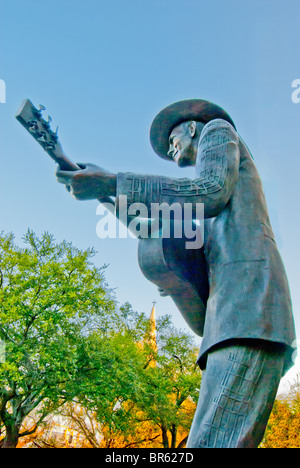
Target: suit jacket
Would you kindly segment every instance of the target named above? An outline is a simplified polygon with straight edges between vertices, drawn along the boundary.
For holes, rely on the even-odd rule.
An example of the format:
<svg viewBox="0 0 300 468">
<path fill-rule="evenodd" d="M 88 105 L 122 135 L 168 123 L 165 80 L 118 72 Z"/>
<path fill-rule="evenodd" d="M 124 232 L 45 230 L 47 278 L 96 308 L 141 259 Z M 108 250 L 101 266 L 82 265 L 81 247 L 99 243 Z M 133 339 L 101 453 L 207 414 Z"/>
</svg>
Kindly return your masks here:
<svg viewBox="0 0 300 468">
<path fill-rule="evenodd" d="M 200 136 L 196 165 L 195 179 L 182 178 L 176 179 L 160 176 L 144 175 L 129 173 L 119 173 L 117 177 L 117 195 L 127 195 L 128 205 L 135 202 L 143 202 L 150 208 L 151 203 L 204 203 L 205 227 L 204 250 L 208 268 L 209 282 L 209 297 L 207 303 L 203 337 L 199 355 L 200 366 L 204 367 L 207 351 L 214 346 L 225 341 L 237 338 L 261 339 L 282 344 L 287 347 L 287 356 L 291 356 L 295 334 L 290 294 L 285 269 L 275 241 L 260 178 L 249 150 L 231 124 L 221 119 L 215 119 L 206 124 Z M 287 359 L 286 370 L 291 363 Z"/>
</svg>

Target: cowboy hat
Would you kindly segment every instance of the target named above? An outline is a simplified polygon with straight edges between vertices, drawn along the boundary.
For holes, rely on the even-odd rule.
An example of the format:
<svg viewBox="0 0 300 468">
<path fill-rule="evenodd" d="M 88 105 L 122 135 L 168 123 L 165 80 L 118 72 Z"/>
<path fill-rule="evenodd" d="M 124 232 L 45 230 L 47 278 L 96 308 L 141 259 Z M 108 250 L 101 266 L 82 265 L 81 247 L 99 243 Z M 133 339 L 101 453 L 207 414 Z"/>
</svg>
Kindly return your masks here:
<svg viewBox="0 0 300 468">
<path fill-rule="evenodd" d="M 200 99 L 190 99 L 176 102 L 166 107 L 159 112 L 154 119 L 151 125 L 150 132 L 150 142 L 155 152 L 161 157 L 168 160 L 173 160 L 167 154 L 169 147 L 169 137 L 173 128 L 185 121 L 193 120 L 205 123 L 218 118 L 226 120 L 235 128 L 235 126 L 231 118 L 224 109 L 214 103 Z"/>
</svg>

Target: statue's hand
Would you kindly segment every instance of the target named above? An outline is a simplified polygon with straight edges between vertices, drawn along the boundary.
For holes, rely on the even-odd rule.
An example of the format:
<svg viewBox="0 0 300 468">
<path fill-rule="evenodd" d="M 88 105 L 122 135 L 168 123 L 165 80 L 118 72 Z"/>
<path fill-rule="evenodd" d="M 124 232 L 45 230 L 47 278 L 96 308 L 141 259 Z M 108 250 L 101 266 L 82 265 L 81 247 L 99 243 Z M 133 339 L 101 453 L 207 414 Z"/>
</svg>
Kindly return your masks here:
<svg viewBox="0 0 300 468">
<path fill-rule="evenodd" d="M 108 196 L 116 196 L 116 175 L 109 172 L 93 164 L 78 164 L 82 170 L 74 171 L 64 171 L 58 168 L 56 172 L 57 181 L 66 185 L 66 187 L 76 199 L 81 200 L 97 199 Z"/>
</svg>

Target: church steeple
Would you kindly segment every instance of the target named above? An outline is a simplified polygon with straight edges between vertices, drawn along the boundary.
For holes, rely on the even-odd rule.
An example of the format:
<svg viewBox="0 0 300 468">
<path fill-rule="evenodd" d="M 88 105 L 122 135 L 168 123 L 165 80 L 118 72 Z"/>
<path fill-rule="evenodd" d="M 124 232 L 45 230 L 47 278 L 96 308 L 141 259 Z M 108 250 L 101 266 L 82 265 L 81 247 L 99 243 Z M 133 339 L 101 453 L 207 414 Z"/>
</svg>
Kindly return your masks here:
<svg viewBox="0 0 300 468">
<path fill-rule="evenodd" d="M 150 316 L 150 321 L 153 325 L 155 328 L 155 308 L 156 302 L 154 299 L 153 304 L 153 305 Z"/>
<path fill-rule="evenodd" d="M 155 309 L 156 301 L 153 301 L 153 304 L 150 316 L 150 337 L 149 342 L 152 347 L 155 351 L 157 350 L 156 341 L 156 324 Z"/>
</svg>

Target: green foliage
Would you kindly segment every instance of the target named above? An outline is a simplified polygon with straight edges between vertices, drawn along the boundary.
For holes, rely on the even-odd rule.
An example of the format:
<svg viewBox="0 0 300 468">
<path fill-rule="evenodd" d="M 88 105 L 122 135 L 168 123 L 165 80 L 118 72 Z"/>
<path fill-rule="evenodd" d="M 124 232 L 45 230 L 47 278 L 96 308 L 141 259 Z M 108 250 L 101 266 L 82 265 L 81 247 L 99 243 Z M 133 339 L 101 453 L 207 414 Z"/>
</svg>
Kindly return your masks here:
<svg viewBox="0 0 300 468">
<path fill-rule="evenodd" d="M 118 330 L 108 332 L 104 341 L 102 332 L 97 332 L 90 336 L 90 346 L 87 358 L 90 367 L 97 368 L 94 378 L 84 383 L 78 398 L 83 406 L 96 413 L 98 421 L 107 427 L 111 437 L 121 436 L 127 441 L 132 439 L 140 426 L 146 421 L 151 421 L 156 428 L 165 433 L 165 441 L 163 445 L 175 447 L 178 442 L 176 435 L 179 427 L 186 430 L 190 427 L 194 411 L 194 404 L 198 397 L 201 377 L 199 369 L 195 364 L 197 353 L 190 336 L 180 331 L 174 329 L 171 325 L 170 317 L 166 316 L 158 320 L 156 330 L 157 349 L 154 349 L 151 339 L 151 324 L 145 316 L 133 311 L 127 303 L 120 311 Z M 190 406 L 185 406 L 189 402 Z"/>
<path fill-rule="evenodd" d="M 70 243 L 64 242 L 57 244 L 51 235 L 46 233 L 39 239 L 33 232 L 28 231 L 24 238 L 25 247 L 21 248 L 15 245 L 12 234 L 0 236 L 0 339 L 5 342 L 5 361 L 0 366 L 0 418 L 6 427 L 7 434 L 13 425 L 19 429 L 24 417 L 44 400 L 48 398 L 52 406 L 69 397 L 66 393 L 66 385 L 77 375 L 87 370 L 82 366 L 80 352 L 84 338 L 83 330 L 87 333 L 91 327 L 107 326 L 107 316 L 116 307 L 105 286 L 103 269 L 97 269 L 90 261 L 94 254 L 92 248 L 82 252 Z M 46 415 L 42 413 L 41 420 Z"/>
<path fill-rule="evenodd" d="M 20 429 L 25 417 L 35 410 L 35 429 L 49 413 L 56 411 L 67 402 L 74 402 L 96 416 L 98 424 L 114 439 L 119 435 L 123 441 L 133 441 L 143 422 L 150 421 L 162 434 L 164 446 L 176 446 L 177 427 L 189 428 L 193 414 L 185 406 L 187 402 L 194 403 L 197 399 L 200 382 L 200 371 L 195 365 L 196 353 L 191 337 L 173 328 L 169 317 L 165 316 L 156 322 L 156 344 L 153 340 L 153 327 L 146 315 L 134 311 L 128 302 L 118 309 L 105 282 L 104 268 L 95 268 L 91 260 L 95 254 L 93 248 L 82 251 L 67 242 L 56 243 L 52 235 L 45 233 L 40 238 L 29 230 L 24 237 L 24 247 L 17 247 L 11 234 L 0 236 L 0 339 L 5 342 L 5 361 L 0 364 L 0 428 L 5 428 L 4 446 L 15 446 L 20 436 L 29 433 Z"/>
</svg>

